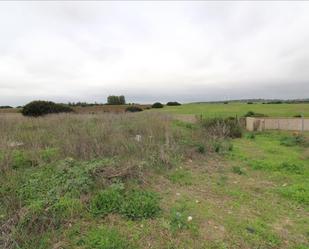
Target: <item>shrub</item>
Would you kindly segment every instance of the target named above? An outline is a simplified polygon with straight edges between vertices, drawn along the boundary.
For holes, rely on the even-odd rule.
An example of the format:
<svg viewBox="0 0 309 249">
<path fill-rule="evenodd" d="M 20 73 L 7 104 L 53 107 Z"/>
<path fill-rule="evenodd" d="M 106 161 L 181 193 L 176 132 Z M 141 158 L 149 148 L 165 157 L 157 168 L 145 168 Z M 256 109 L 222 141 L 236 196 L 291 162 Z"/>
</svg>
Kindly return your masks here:
<svg viewBox="0 0 309 249">
<path fill-rule="evenodd" d="M 308 142 L 309 143 L 303 135 L 297 134 L 298 135 L 291 136 L 287 136 L 282 138 L 280 142 L 281 145 L 288 146 L 298 146 L 296 145 L 304 146 L 308 146 Z"/>
<path fill-rule="evenodd" d="M 131 249 L 135 248 L 134 246 L 129 243 L 127 239 L 124 238 L 117 230 L 108 228 L 104 226 L 100 226 L 100 227 L 93 229 L 89 232 L 84 240 L 85 246 L 86 249 Z"/>
<path fill-rule="evenodd" d="M 181 104 L 177 102 L 167 102 L 167 104 L 165 105 L 170 106 L 180 106 Z"/>
<path fill-rule="evenodd" d="M 303 116 L 301 114 L 297 114 L 292 117 L 298 118 L 301 118 Z"/>
<path fill-rule="evenodd" d="M 115 213 L 120 211 L 122 204 L 123 201 L 122 188 L 116 185 L 112 185 L 110 188 L 102 191 L 97 194 L 92 201 L 90 209 L 93 214 L 98 215 L 102 215 L 104 216 L 110 213 Z"/>
<path fill-rule="evenodd" d="M 208 134 L 209 134 L 216 137 L 225 137 L 238 138 L 242 136 L 242 130 L 240 125 L 237 119 L 235 118 L 209 118 L 211 119 L 202 120 L 202 126 L 207 130 Z"/>
<path fill-rule="evenodd" d="M 253 102 L 247 102 L 247 104 L 253 104 Z"/>
<path fill-rule="evenodd" d="M 161 209 L 160 210 L 159 202 L 159 198 L 157 194 L 153 192 L 140 190 L 131 190 L 126 194 L 125 199 L 121 208 L 121 214 L 128 218 L 132 219 L 133 220 L 147 218 L 152 218 L 158 215 Z"/>
<path fill-rule="evenodd" d="M 153 108 L 163 108 L 164 107 L 163 104 L 159 103 L 161 102 L 157 102 L 153 104 L 152 107 Z"/>
<path fill-rule="evenodd" d="M 143 109 L 137 106 L 131 106 L 127 107 L 125 111 L 128 112 L 139 112 L 143 111 Z"/>
<path fill-rule="evenodd" d="M 36 117 L 52 113 L 71 112 L 73 111 L 73 109 L 67 106 L 61 104 L 57 104 L 53 102 L 49 101 L 42 101 L 38 100 L 40 101 L 33 101 L 24 106 L 22 110 L 22 114 L 25 116 L 31 116 Z"/>
<path fill-rule="evenodd" d="M 252 111 L 248 111 L 244 116 L 245 117 L 267 117 L 267 115 L 260 113 L 256 113 Z"/>
</svg>

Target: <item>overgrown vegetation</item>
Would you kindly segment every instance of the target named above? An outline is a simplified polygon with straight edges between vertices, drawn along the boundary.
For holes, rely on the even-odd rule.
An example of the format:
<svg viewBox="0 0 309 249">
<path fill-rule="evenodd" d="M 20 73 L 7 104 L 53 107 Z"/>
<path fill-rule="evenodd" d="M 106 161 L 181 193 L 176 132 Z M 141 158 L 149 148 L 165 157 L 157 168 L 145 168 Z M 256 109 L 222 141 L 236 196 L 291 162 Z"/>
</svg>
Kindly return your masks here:
<svg viewBox="0 0 309 249">
<path fill-rule="evenodd" d="M 170 106 L 178 106 L 182 105 L 178 102 L 174 101 L 175 102 L 171 101 L 173 102 L 167 102 L 167 104 L 165 105 Z"/>
<path fill-rule="evenodd" d="M 49 101 L 43 101 L 39 100 L 37 101 L 33 101 L 25 105 L 22 110 L 22 114 L 25 116 L 31 116 L 36 117 L 44 115 L 53 113 L 72 112 L 73 110 L 69 107 L 62 104 L 57 104 L 53 102 Z"/>
<path fill-rule="evenodd" d="M 163 104 L 159 102 L 155 102 L 154 105 L 153 103 L 151 107 L 154 108 L 162 108 L 165 106 Z"/>
<path fill-rule="evenodd" d="M 228 118 L 216 118 L 202 119 L 201 122 L 207 133 L 212 135 L 216 137 L 225 137 L 238 138 L 242 136 L 242 129 L 240 124 L 237 118 L 230 117 Z"/>
<path fill-rule="evenodd" d="M 245 133 L 244 138 L 235 135 L 243 132 L 239 121 L 235 118 L 206 120 L 196 123 L 188 123 L 173 120 L 170 116 L 152 112 L 90 115 L 68 114 L 52 115 L 31 119 L 18 115 L 3 115 L 0 120 L 0 247 L 5 249 L 18 248 L 28 249 L 39 248 L 101 248 L 105 249 L 136 248 L 194 248 L 198 249 L 223 248 L 257 248 L 274 249 L 307 248 L 309 244 L 308 228 L 308 164 L 309 156 L 306 144 L 309 135 L 279 132 Z"/>
<path fill-rule="evenodd" d="M 125 111 L 128 112 L 139 112 L 143 111 L 143 109 L 137 106 L 131 106 L 127 107 Z"/>
</svg>

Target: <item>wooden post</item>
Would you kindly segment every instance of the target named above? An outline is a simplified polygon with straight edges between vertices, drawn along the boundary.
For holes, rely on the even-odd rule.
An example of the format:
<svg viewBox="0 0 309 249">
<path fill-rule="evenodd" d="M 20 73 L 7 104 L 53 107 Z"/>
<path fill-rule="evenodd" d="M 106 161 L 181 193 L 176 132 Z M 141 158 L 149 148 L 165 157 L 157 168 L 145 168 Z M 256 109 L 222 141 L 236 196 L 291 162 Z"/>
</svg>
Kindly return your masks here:
<svg viewBox="0 0 309 249">
<path fill-rule="evenodd" d="M 303 133 L 304 129 L 304 114 L 301 115 L 302 121 L 301 119 L 302 125 L 301 130 Z"/>
</svg>

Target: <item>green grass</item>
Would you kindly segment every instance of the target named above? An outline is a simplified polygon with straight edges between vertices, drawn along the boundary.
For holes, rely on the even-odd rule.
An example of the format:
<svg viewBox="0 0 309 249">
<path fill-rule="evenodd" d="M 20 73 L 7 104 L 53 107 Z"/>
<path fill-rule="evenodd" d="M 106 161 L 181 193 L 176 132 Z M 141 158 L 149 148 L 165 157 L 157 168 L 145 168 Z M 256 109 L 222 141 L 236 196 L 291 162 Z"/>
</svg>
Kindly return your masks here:
<svg viewBox="0 0 309 249">
<path fill-rule="evenodd" d="M 82 129 L 77 132 L 85 138 L 70 141 L 72 147 L 77 140 L 85 145 L 76 148 L 77 153 L 84 153 L 85 158 L 80 158 L 75 150 L 69 150 L 64 154 L 59 140 L 55 132 L 49 138 L 52 142 L 32 153 L 33 149 L 17 148 L 8 152 L 2 143 L 0 154 L 3 162 L 3 173 L 0 177 L 0 227 L 5 227 L 5 234 L 10 236 L 13 248 L 30 249 L 34 248 L 103 249 L 137 248 L 202 249 L 227 248 L 299 249 L 309 247 L 309 201 L 309 157 L 307 141 L 309 134 L 296 138 L 289 132 L 280 132 L 246 133 L 242 138 L 232 139 L 209 139 L 199 124 L 188 124 L 179 121 L 167 122 L 166 117 L 150 123 L 145 127 L 143 116 L 117 116 L 121 122 L 112 124 L 113 138 L 106 132 L 93 146 L 92 142 L 96 137 L 92 130 L 100 131 L 95 120 L 86 121 Z M 20 137 L 33 135 L 33 141 L 40 145 L 42 141 L 33 134 L 33 126 L 27 135 L 23 132 L 15 134 L 17 142 Z M 35 133 L 42 125 L 40 120 L 35 120 Z M 143 140 L 138 142 L 134 139 L 136 134 L 141 134 Z M 99 155 L 94 159 L 85 159 L 93 153 Z M 5 241 L 0 237 L 0 248 Z M 23 125 L 31 125 L 27 119 Z M 10 160 L 4 160 L 10 152 Z M 29 129 L 18 127 L 17 131 Z M 48 139 L 44 133 L 41 138 Z M 67 126 L 74 127 L 74 122 Z M 121 133 L 121 139 L 116 136 Z"/>
<path fill-rule="evenodd" d="M 232 117 L 245 115 L 249 111 L 265 114 L 269 116 L 280 117 L 292 117 L 298 114 L 304 114 L 304 116 L 309 117 L 309 104 L 260 104 L 262 103 L 254 104 L 237 103 L 221 104 L 203 104 L 184 104 L 180 106 L 166 106 L 158 111 L 166 112 L 174 114 L 186 114 L 203 115 L 203 117 L 227 117 L 232 116 Z"/>
</svg>

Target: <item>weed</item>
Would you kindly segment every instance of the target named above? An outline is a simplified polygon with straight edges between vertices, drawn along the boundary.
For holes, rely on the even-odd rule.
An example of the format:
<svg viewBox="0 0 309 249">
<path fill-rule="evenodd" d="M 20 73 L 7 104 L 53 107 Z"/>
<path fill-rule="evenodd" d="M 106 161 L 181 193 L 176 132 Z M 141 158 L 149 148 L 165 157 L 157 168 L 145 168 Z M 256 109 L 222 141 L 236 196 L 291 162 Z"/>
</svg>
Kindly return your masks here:
<svg viewBox="0 0 309 249">
<path fill-rule="evenodd" d="M 247 133 L 246 136 L 247 139 L 255 139 L 255 133 L 251 132 L 249 133 Z"/>
<path fill-rule="evenodd" d="M 57 148 L 47 148 L 43 150 L 42 150 L 40 154 L 41 154 L 41 158 L 44 162 L 49 163 L 56 159 L 57 156 L 59 152 Z"/>
<path fill-rule="evenodd" d="M 105 190 L 98 192 L 94 198 L 93 199 L 91 203 L 90 209 L 93 214 L 98 215 L 102 215 L 102 216 L 106 215 L 110 213 L 115 213 L 120 211 L 123 203 L 123 199 L 124 197 L 122 191 L 123 191 L 123 187 L 118 185 L 112 185 L 112 186 Z"/>
<path fill-rule="evenodd" d="M 12 154 L 12 167 L 13 169 L 24 168 L 31 167 L 33 163 L 32 162 L 29 158 L 27 154 L 23 151 L 19 150 L 14 150 Z"/>
<path fill-rule="evenodd" d="M 279 192 L 285 197 L 296 201 L 301 204 L 308 205 L 309 205 L 309 184 L 307 183 L 301 183 L 297 184 L 294 184 L 290 186 L 280 188 Z"/>
<path fill-rule="evenodd" d="M 280 142 L 281 145 L 288 146 L 296 146 L 298 145 L 303 146 L 305 147 L 309 145 L 309 143 L 305 138 L 304 136 L 300 135 L 295 135 L 293 136 L 287 136 L 282 138 Z"/>
<path fill-rule="evenodd" d="M 296 174 L 302 174 L 304 173 L 304 169 L 303 165 L 286 162 L 284 162 L 282 163 L 278 166 L 278 170 L 281 171 L 285 171 Z"/>
<path fill-rule="evenodd" d="M 202 154 L 206 153 L 205 152 L 205 146 L 203 144 L 199 144 L 198 146 L 197 144 L 197 152 L 201 153 Z"/>
<path fill-rule="evenodd" d="M 127 193 L 126 194 L 125 199 L 122 206 L 120 211 L 122 215 L 133 220 L 139 219 L 152 218 L 156 217 L 159 213 L 160 213 L 161 209 L 159 205 L 159 198 L 157 194 L 153 192 L 149 191 L 137 190 L 132 190 Z"/>
<path fill-rule="evenodd" d="M 86 249 L 131 249 L 136 248 L 116 230 L 112 228 L 108 228 L 104 226 L 100 226 L 100 227 L 90 230 L 83 240 L 84 245 Z"/>
<path fill-rule="evenodd" d="M 239 175 L 244 175 L 245 173 L 242 169 L 241 167 L 237 166 L 233 166 L 232 168 L 232 172 Z"/>
<path fill-rule="evenodd" d="M 170 181 L 175 184 L 186 185 L 192 185 L 193 181 L 192 175 L 190 171 L 182 169 L 177 169 L 171 174 L 169 176 Z"/>
</svg>

